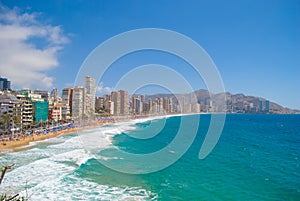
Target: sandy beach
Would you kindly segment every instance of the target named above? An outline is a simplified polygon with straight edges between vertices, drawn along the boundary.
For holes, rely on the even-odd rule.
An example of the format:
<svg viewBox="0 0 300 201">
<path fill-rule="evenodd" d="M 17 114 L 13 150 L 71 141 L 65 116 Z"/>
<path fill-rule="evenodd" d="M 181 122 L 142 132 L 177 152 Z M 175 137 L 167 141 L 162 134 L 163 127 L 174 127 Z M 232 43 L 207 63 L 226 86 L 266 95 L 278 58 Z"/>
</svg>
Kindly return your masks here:
<svg viewBox="0 0 300 201">
<path fill-rule="evenodd" d="M 63 135 L 65 135 L 83 130 L 92 128 L 104 125 L 118 122 L 119 121 L 113 120 L 105 120 L 107 121 L 102 121 L 97 123 L 93 123 L 87 126 L 75 128 L 71 128 L 59 131 L 52 132 L 45 134 L 41 134 L 37 135 L 35 134 L 32 136 L 22 136 L 18 138 L 11 140 L 0 141 L 0 153 L 4 150 L 10 149 L 14 150 L 14 149 L 29 145 L 30 142 L 40 141 L 56 137 Z"/>
<path fill-rule="evenodd" d="M 31 136 L 26 136 L 15 139 L 8 141 L 2 141 L 0 145 L 0 149 L 6 149 L 10 148 L 11 149 L 19 147 L 28 145 L 30 142 L 43 140 L 59 136 L 60 135 L 68 134 L 72 132 L 76 132 L 78 130 L 75 128 L 71 128 L 73 129 L 69 129 L 61 131 L 54 132 L 46 134 L 42 134 Z"/>
<path fill-rule="evenodd" d="M 19 148 L 29 145 L 30 142 L 40 141 L 56 137 L 63 135 L 65 135 L 83 130 L 84 130 L 97 127 L 102 126 L 106 124 L 110 124 L 119 122 L 124 121 L 142 118 L 147 118 L 151 116 L 137 116 L 133 117 L 119 118 L 107 120 L 102 120 L 95 122 L 93 122 L 89 123 L 89 125 L 82 127 L 71 128 L 59 131 L 51 132 L 50 132 L 46 134 L 35 134 L 32 136 L 23 136 L 10 140 L 0 141 L 0 154 L 6 152 L 8 151 L 6 150 L 15 151 Z M 166 115 L 156 116 L 156 118 L 163 117 L 177 116 L 186 115 L 193 115 L 191 114 L 173 114 L 171 115 Z"/>
</svg>

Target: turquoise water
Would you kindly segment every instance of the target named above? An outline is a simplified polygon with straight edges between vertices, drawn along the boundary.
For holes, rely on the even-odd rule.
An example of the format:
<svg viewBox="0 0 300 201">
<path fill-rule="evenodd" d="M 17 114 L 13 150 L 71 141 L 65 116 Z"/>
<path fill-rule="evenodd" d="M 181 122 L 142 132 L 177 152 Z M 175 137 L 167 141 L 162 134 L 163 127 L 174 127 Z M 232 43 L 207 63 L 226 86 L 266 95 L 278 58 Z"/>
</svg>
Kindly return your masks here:
<svg viewBox="0 0 300 201">
<path fill-rule="evenodd" d="M 200 115 L 200 126 L 196 138 L 186 153 L 176 162 L 167 168 L 160 171 L 149 174 L 130 175 L 111 170 L 101 164 L 96 158 L 103 155 L 103 160 L 112 160 L 127 167 L 121 157 L 113 154 L 115 148 L 131 153 L 140 154 L 152 153 L 163 148 L 173 140 L 179 127 L 181 117 L 170 117 L 166 119 L 154 119 L 147 121 L 139 120 L 120 123 L 82 132 L 79 137 L 76 133 L 35 144 L 26 150 L 6 154 L 0 158 L 0 164 L 16 163 L 17 167 L 7 175 L 1 189 L 26 194 L 25 187 L 32 201 L 44 199 L 51 200 L 300 200 L 300 115 L 257 115 L 236 114 L 227 116 L 224 129 L 221 137 L 217 145 L 211 154 L 202 161 L 197 158 L 210 121 L 210 115 Z M 159 134 L 149 139 L 136 139 L 127 135 L 143 135 L 146 127 L 160 125 L 161 121 L 165 121 L 165 126 Z M 98 147 L 98 155 L 96 156 L 86 151 L 84 139 L 94 139 L 95 134 L 102 143 L 95 143 Z M 188 118 L 196 118 L 192 115 Z"/>
</svg>

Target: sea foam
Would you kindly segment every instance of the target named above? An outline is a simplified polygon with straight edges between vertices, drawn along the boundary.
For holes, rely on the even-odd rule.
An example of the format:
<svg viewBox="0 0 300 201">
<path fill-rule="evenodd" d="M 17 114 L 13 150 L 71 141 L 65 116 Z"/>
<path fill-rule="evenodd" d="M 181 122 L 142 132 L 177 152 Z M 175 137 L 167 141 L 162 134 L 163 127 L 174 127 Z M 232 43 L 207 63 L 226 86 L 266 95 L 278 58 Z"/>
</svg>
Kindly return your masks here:
<svg viewBox="0 0 300 201">
<path fill-rule="evenodd" d="M 47 140 L 47 143 L 39 142 L 30 145 L 33 148 L 22 151 L 8 153 L 0 158 L 0 164 L 4 165 L 13 163 L 17 164 L 11 171 L 7 173 L 1 187 L 1 192 L 16 193 L 20 192 L 21 195 L 28 196 L 30 200 L 121 200 L 155 200 L 157 195 L 140 187 L 114 186 L 100 185 L 92 181 L 77 177 L 75 172 L 81 165 L 86 163 L 90 159 L 94 157 L 93 153 L 88 151 L 94 148 L 98 151 L 112 147 L 112 137 L 117 134 L 120 134 L 128 130 L 132 130 L 136 129 L 135 124 L 140 122 L 149 121 L 149 119 L 135 120 L 117 123 L 83 131 L 78 132 L 78 137 L 77 135 L 69 137 L 62 136 L 57 138 Z"/>
</svg>

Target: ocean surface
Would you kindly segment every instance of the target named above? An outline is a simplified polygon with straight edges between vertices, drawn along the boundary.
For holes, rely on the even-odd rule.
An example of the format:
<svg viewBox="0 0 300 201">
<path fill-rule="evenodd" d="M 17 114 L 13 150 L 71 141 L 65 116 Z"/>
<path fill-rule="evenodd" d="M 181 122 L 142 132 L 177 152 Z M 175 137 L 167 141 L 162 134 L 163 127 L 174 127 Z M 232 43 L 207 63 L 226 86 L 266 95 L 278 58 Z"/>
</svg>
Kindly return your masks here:
<svg viewBox="0 0 300 201">
<path fill-rule="evenodd" d="M 196 136 L 186 153 L 176 162 L 164 169 L 147 174 L 126 174 L 115 171 L 105 166 L 101 161 L 112 161 L 130 170 L 130 166 L 116 150 L 120 150 L 133 154 L 146 154 L 156 152 L 164 148 L 174 140 L 180 125 L 181 117 L 177 116 L 164 118 L 128 121 L 104 126 L 35 143 L 21 149 L 17 152 L 6 153 L 0 157 L 0 165 L 16 164 L 14 168 L 7 173 L 0 190 L 13 193 L 20 192 L 31 200 L 125 200 L 160 200 L 164 201 L 175 200 L 199 201 L 204 200 L 284 200 L 300 200 L 300 115 L 289 115 L 237 114 L 227 115 L 224 129 L 218 143 L 212 152 L 205 159 L 201 160 L 197 157 L 210 123 L 210 115 L 204 115 L 188 115 L 192 123 L 193 118 L 199 118 L 199 128 Z M 143 135 L 148 135 L 150 125 L 157 135 L 151 137 L 147 136 L 143 139 Z M 177 152 L 176 148 L 169 150 L 170 157 Z M 158 131 L 154 129 L 163 123 L 164 127 Z M 140 135 L 139 139 L 131 137 Z M 93 140 L 96 135 L 98 140 Z"/>
</svg>

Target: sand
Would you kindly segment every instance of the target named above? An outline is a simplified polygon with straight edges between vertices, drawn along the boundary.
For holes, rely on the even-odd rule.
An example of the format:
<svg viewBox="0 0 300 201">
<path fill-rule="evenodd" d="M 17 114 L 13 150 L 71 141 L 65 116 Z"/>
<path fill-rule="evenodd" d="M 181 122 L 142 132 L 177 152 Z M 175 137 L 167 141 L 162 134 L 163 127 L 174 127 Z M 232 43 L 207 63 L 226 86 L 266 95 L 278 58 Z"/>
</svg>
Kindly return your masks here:
<svg viewBox="0 0 300 201">
<path fill-rule="evenodd" d="M 56 137 L 76 132 L 83 130 L 92 128 L 104 125 L 104 124 L 115 123 L 118 121 L 112 120 L 110 121 L 101 122 L 94 124 L 92 124 L 88 126 L 77 128 L 72 128 L 60 131 L 52 132 L 46 134 L 42 134 L 30 136 L 22 137 L 17 138 L 10 141 L 0 141 L 0 153 L 1 151 L 1 150 L 12 149 L 14 149 L 28 145 L 29 145 L 30 142 L 41 141 L 47 139 Z"/>
</svg>

